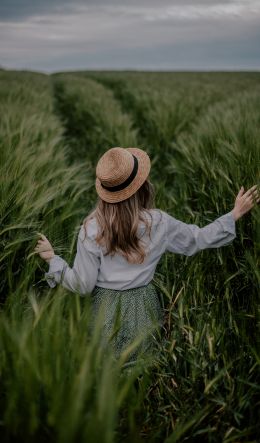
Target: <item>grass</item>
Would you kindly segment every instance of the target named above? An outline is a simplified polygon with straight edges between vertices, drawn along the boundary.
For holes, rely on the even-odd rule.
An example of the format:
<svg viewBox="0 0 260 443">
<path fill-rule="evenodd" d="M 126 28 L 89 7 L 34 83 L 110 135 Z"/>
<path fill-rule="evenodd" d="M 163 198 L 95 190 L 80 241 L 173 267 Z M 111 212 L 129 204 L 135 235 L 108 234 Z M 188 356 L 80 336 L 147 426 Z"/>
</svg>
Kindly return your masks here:
<svg viewBox="0 0 260 443">
<path fill-rule="evenodd" d="M 104 442 L 207 442 L 218 443 L 257 442 L 259 438 L 259 251 L 259 207 L 255 208 L 236 223 L 237 236 L 231 245 L 213 250 L 204 250 L 191 257 L 167 253 L 162 256 L 155 273 L 154 282 L 163 295 L 165 307 L 165 320 L 160 359 L 150 367 L 138 367 L 132 373 L 124 370 L 129 348 L 120 360 L 114 360 L 110 348 L 100 347 L 101 316 L 91 334 L 91 298 L 73 294 L 61 287 L 49 289 L 43 275 L 47 268 L 41 259 L 31 254 L 39 232 L 43 232 L 51 241 L 56 252 L 72 265 L 80 223 L 95 204 L 96 194 L 93 182 L 97 158 L 112 146 L 139 146 L 147 150 L 152 160 L 151 179 L 156 187 L 156 206 L 186 222 L 203 226 L 232 209 L 237 192 L 242 185 L 246 188 L 259 183 L 259 155 L 260 90 L 258 73 L 139 73 L 87 72 L 59 73 L 50 76 L 26 72 L 0 71 L 0 172 L 2 178 L 0 192 L 0 266 L 1 272 L 0 351 L 0 434 L 2 441 L 49 442 L 99 441 Z"/>
</svg>

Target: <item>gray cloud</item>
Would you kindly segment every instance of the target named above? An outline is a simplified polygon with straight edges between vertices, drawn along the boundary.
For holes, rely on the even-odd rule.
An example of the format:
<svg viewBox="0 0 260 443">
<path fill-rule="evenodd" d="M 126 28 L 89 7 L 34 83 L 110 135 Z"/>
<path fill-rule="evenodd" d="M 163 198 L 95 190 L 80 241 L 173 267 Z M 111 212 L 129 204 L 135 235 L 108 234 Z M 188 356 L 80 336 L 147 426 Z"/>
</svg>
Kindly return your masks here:
<svg viewBox="0 0 260 443">
<path fill-rule="evenodd" d="M 166 16 L 171 9 L 174 14 L 174 9 L 181 8 L 185 16 L 185 8 L 193 9 L 195 15 L 198 10 L 203 12 L 210 8 L 217 11 L 222 8 L 232 13 L 232 9 L 256 9 L 259 4 L 258 0 L 159 0 L 130 0 L 108 0 L 74 0 L 75 1 L 67 0 L 1 0 L 0 5 L 0 21 L 18 21 L 24 18 L 45 14 L 55 15 L 56 14 L 68 14 L 81 8 L 89 9 L 102 10 L 118 12 L 126 12 L 130 13 L 143 14 L 143 10 L 149 14 L 149 10 L 156 11 L 161 11 L 160 14 L 163 18 L 165 8 L 167 9 Z"/>
<path fill-rule="evenodd" d="M 83 68 L 102 68 L 175 69 L 260 69 L 259 37 L 260 7 L 258 0 L 231 0 L 227 1 L 217 0 L 177 0 L 173 1 L 161 0 L 134 0 L 130 1 L 114 0 L 90 0 L 86 1 L 48 0 L 44 2 L 24 0 L 0 0 L 0 41 L 4 43 L 0 50 L 0 64 L 12 68 L 27 68 L 48 71 Z"/>
</svg>

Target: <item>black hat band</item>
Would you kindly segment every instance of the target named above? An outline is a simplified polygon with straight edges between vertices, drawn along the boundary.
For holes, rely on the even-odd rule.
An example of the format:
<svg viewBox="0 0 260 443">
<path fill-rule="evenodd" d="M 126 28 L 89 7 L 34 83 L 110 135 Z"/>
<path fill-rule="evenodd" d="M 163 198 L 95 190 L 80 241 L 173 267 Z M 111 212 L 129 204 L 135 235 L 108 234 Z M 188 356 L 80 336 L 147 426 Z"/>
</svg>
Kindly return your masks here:
<svg viewBox="0 0 260 443">
<path fill-rule="evenodd" d="M 111 191 L 109 192 L 114 192 L 119 191 L 125 188 L 133 181 L 137 174 L 138 168 L 138 160 L 136 156 L 132 154 L 132 155 L 134 159 L 134 166 L 132 171 L 130 175 L 124 182 L 119 185 L 111 187 L 106 186 L 101 183 L 101 186 L 105 189 Z"/>
</svg>

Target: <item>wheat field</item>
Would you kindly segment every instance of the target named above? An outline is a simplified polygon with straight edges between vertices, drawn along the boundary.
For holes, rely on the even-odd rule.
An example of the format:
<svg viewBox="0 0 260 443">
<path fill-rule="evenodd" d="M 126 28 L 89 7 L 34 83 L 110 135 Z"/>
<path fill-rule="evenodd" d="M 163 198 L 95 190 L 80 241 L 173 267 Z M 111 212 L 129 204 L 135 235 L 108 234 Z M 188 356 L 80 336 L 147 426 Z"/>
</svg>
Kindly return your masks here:
<svg viewBox="0 0 260 443">
<path fill-rule="evenodd" d="M 60 286 L 50 289 L 43 277 L 49 266 L 32 252 L 37 240 L 37 232 L 43 232 L 50 240 L 56 252 L 72 266 L 75 255 L 78 230 L 83 218 L 93 209 L 97 196 L 94 184 L 96 161 L 108 148 L 137 146 L 146 150 L 153 162 L 150 177 L 156 189 L 156 206 L 183 221 L 203 226 L 232 209 L 236 196 L 242 184 L 246 189 L 259 182 L 260 158 L 260 74 L 252 72 L 230 73 L 210 73 L 102 72 L 94 71 L 62 72 L 48 75 L 26 71 L 0 70 L 0 267 L 1 271 L 0 294 L 0 437 L 2 442 L 38 442 L 59 443 L 86 442 L 172 443 L 176 442 L 255 443 L 260 441 L 259 414 L 260 400 L 259 305 L 260 257 L 259 205 L 236 222 L 236 239 L 226 247 L 202 251 L 191 257 L 166 253 L 161 257 L 153 281 L 163 296 L 165 307 L 164 342 L 160 359 L 153 365 L 128 372 L 123 370 L 128 351 L 116 362 L 108 348 L 105 353 L 99 346 L 102 317 L 97 321 L 94 334 L 90 334 L 90 297 L 71 293 Z"/>
</svg>

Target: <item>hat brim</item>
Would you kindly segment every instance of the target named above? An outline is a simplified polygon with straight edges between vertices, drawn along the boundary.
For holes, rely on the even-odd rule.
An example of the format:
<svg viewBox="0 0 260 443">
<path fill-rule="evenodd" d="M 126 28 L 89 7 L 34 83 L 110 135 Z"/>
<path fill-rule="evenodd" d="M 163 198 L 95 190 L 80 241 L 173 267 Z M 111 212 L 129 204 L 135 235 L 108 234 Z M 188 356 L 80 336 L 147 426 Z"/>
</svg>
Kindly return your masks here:
<svg viewBox="0 0 260 443">
<path fill-rule="evenodd" d="M 97 193 L 101 199 L 109 203 L 114 203 L 119 202 L 125 200 L 130 197 L 140 188 L 147 178 L 149 174 L 151 167 L 151 162 L 149 157 L 147 153 L 141 149 L 137 148 L 124 148 L 128 151 L 137 157 L 138 161 L 138 169 L 137 174 L 131 183 L 124 189 L 118 191 L 112 192 L 107 190 L 102 187 L 100 180 L 96 177 L 95 185 Z"/>
</svg>

